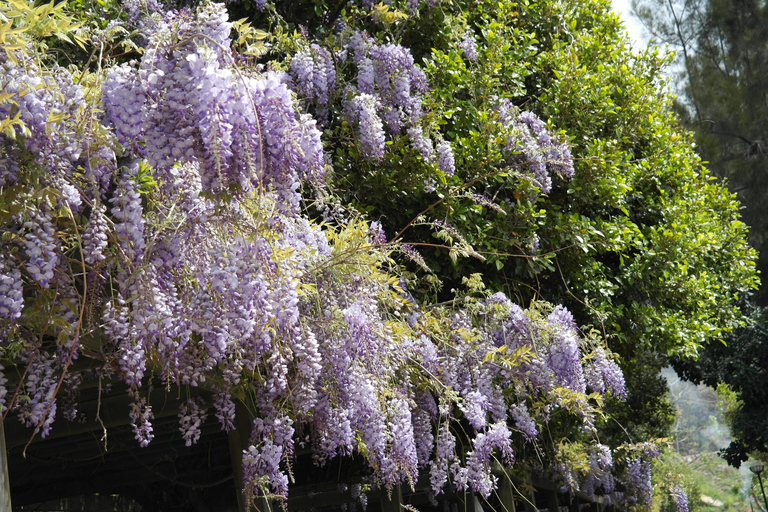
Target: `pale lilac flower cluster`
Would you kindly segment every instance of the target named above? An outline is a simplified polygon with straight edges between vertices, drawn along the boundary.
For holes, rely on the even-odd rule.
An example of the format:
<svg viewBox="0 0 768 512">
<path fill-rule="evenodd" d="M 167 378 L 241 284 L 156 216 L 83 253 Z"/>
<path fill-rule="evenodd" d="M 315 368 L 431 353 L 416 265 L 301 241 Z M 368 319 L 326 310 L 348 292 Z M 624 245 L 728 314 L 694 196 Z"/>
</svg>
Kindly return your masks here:
<svg viewBox="0 0 768 512">
<path fill-rule="evenodd" d="M 620 368 L 616 362 L 608 357 L 603 347 L 597 347 L 589 363 L 584 370 L 586 382 L 589 388 L 596 392 L 603 394 L 607 391 L 610 391 L 612 395 L 622 400 L 626 399 L 627 394 L 625 382 L 623 374 Z"/>
<path fill-rule="evenodd" d="M 30 274 L 43 288 L 47 288 L 54 277 L 54 271 L 59 261 L 59 242 L 55 235 L 55 231 L 50 214 L 32 211 L 29 215 L 29 219 L 24 221 L 23 225 L 26 232 L 24 236 L 24 252 L 27 258 L 26 269 Z"/>
<path fill-rule="evenodd" d="M 369 243 L 373 245 L 384 245 L 388 242 L 386 236 L 380 221 L 372 221 L 369 226 L 368 233 Z"/>
<path fill-rule="evenodd" d="M 18 162 L 20 159 L 20 151 L 18 147 L 14 145 L 11 145 L 11 141 L 3 140 L 0 143 L 0 187 L 4 187 L 12 184 L 17 181 L 20 170 L 21 170 Z"/>
<path fill-rule="evenodd" d="M 677 512 L 689 512 L 688 498 L 687 494 L 683 488 L 677 485 L 671 490 L 671 495 L 676 508 Z"/>
<path fill-rule="evenodd" d="M 477 49 L 476 47 L 477 43 L 475 38 L 471 31 L 467 31 L 458 45 L 464 56 L 468 60 L 475 63 L 478 59 Z"/>
<path fill-rule="evenodd" d="M 31 347 L 22 355 L 22 360 L 27 364 L 27 375 L 20 392 L 29 398 L 21 403 L 17 402 L 13 405 L 18 406 L 18 418 L 27 427 L 40 428 L 41 436 L 45 437 L 49 434 L 51 426 L 56 416 L 57 400 L 55 394 L 58 381 L 54 374 L 57 364 L 56 359 L 48 353 L 36 350 Z"/>
<path fill-rule="evenodd" d="M 230 54 L 229 47 L 231 43 L 230 37 L 233 26 L 229 19 L 229 15 L 227 10 L 223 4 L 209 2 L 202 5 L 197 14 L 194 29 L 198 30 L 212 40 L 215 45 L 214 49 L 220 57 L 222 53 Z"/>
<path fill-rule="evenodd" d="M 485 328 L 490 335 L 490 341 L 497 347 L 507 346 L 507 354 L 517 350 L 527 351 L 527 355 L 501 373 L 502 383 L 520 382 L 534 397 L 555 392 L 551 406 L 562 406 L 555 390 L 565 388 L 577 393 L 575 401 L 570 401 L 571 410 L 578 415 L 586 430 L 594 427 L 594 410 L 586 398 L 586 378 L 590 377 L 589 366 L 585 369 L 580 338 L 571 314 L 561 306 L 555 307 L 544 321 L 533 322 L 520 307 L 512 303 L 503 294 L 497 293 L 488 298 L 485 305 Z M 508 413 L 516 420 L 518 429 L 524 432 L 526 439 L 534 438 L 537 432 L 536 420 L 525 417 L 523 409 L 518 405 L 511 407 Z M 544 413 L 543 420 L 548 421 L 548 412 Z"/>
<path fill-rule="evenodd" d="M 151 421 L 154 417 L 151 406 L 148 405 L 146 397 L 140 397 L 134 392 L 133 401 L 130 408 L 129 415 L 131 421 L 131 425 L 136 439 L 141 447 L 147 447 L 154 437 Z"/>
<path fill-rule="evenodd" d="M 255 419 L 250 441 L 251 445 L 243 453 L 243 464 L 244 480 L 246 484 L 246 492 L 254 496 L 270 487 L 272 492 L 280 496 L 287 496 L 288 488 L 288 476 L 279 468 L 283 458 L 289 458 L 293 453 L 293 436 L 294 432 L 292 420 L 284 416 L 279 416 L 265 420 L 261 418 Z"/>
<path fill-rule="evenodd" d="M 503 150 L 508 164 L 514 166 L 528 169 L 532 175 L 535 185 L 545 194 L 550 192 L 552 187 L 552 174 L 556 174 L 563 179 L 570 180 L 574 173 L 573 161 L 569 150 L 566 144 L 555 140 L 548 131 L 546 125 L 534 114 L 527 111 L 521 112 L 507 100 L 500 100 L 498 107 L 498 121 L 509 133 Z"/>
<path fill-rule="evenodd" d="M 527 335 L 529 332 L 529 320 L 520 306 L 511 302 L 503 292 L 497 292 L 487 299 L 486 304 L 492 309 L 491 313 L 492 317 L 499 316 L 501 317 L 500 321 L 497 326 L 493 324 L 496 328 L 492 330 L 492 335 L 495 346 L 507 345 L 516 349 L 527 342 Z"/>
<path fill-rule="evenodd" d="M 205 405 L 205 400 L 200 396 L 190 398 L 180 406 L 179 413 L 179 429 L 187 447 L 197 443 L 201 434 L 201 426 L 205 421 L 207 417 L 207 409 Z"/>
<path fill-rule="evenodd" d="M 146 18 L 146 13 L 157 12 L 161 12 L 163 7 L 161 3 L 156 0 L 123 0 L 122 5 L 127 14 L 126 23 L 130 25 L 135 25 Z"/>
<path fill-rule="evenodd" d="M 328 123 L 329 105 L 336 88 L 336 68 L 330 52 L 316 44 L 312 44 L 309 49 L 296 53 L 291 62 L 290 73 L 294 80 L 295 87 L 298 94 L 316 105 L 315 115 L 320 123 Z"/>
<path fill-rule="evenodd" d="M 433 141 L 425 133 L 422 124 L 422 96 L 428 89 L 425 73 L 415 63 L 409 50 L 399 45 L 391 44 L 377 44 L 363 32 L 357 32 L 348 40 L 346 48 L 357 68 L 356 87 L 347 91 L 345 102 L 345 111 L 348 119 L 356 130 L 364 157 L 370 160 L 380 160 L 383 156 L 386 139 L 385 127 L 390 137 L 400 136 L 404 131 L 410 139 L 413 150 L 428 164 L 437 163 L 439 169 L 449 176 L 456 172 L 452 148 L 448 142 L 442 141 L 438 144 L 436 157 Z"/>
<path fill-rule="evenodd" d="M 60 393 L 61 403 L 61 409 L 62 415 L 68 422 L 73 422 L 78 419 L 78 415 L 82 417 L 82 414 L 79 414 L 77 397 L 82 381 L 83 375 L 80 373 L 69 371 L 64 375 L 62 382 L 63 397 Z"/>
<path fill-rule="evenodd" d="M 459 404 L 459 408 L 463 411 L 465 417 L 473 428 L 478 431 L 482 430 L 487 424 L 487 414 L 490 408 L 490 402 L 486 396 L 478 391 L 471 391 L 464 397 L 464 401 Z"/>
<path fill-rule="evenodd" d="M 66 69 L 56 66 L 43 71 L 32 58 L 20 54 L 14 59 L 0 62 L 0 88 L 8 97 L 0 106 L 0 119 L 18 117 L 20 123 L 9 126 L 15 133 L 13 138 L 18 145 L 14 144 L 9 137 L 0 135 L 0 184 L 11 183 L 18 181 L 21 168 L 19 164 L 29 157 L 22 156 L 21 147 L 43 171 L 37 178 L 40 186 L 54 189 L 58 198 L 56 202 L 76 212 L 80 209 L 82 201 L 73 176 L 77 169 L 88 167 L 87 162 L 86 148 L 90 149 L 91 128 L 81 130 L 85 114 L 82 110 L 86 101 L 83 89 Z M 46 212 L 38 212 L 31 215 L 38 224 L 36 240 L 26 240 L 39 248 L 46 252 L 47 236 L 38 230 L 47 231 L 48 221 L 37 217 L 45 217 Z M 33 257 L 42 267 L 33 264 L 29 270 L 43 287 L 51 278 L 48 267 L 38 258 Z M 82 131 L 82 137 L 74 136 L 78 129 Z"/>
<path fill-rule="evenodd" d="M 401 244 L 399 247 L 400 251 L 408 258 L 415 263 L 424 270 L 429 273 L 433 272 L 432 271 L 425 261 L 423 257 L 412 245 L 408 244 Z"/>
<path fill-rule="evenodd" d="M 7 390 L 6 385 L 8 381 L 4 374 L 5 367 L 0 363 L 0 414 L 6 414 L 6 402 Z"/>
<path fill-rule="evenodd" d="M 52 141 L 46 132 L 46 125 L 51 113 L 55 112 L 57 104 L 53 95 L 50 77 L 46 80 L 35 74 L 36 68 L 35 64 L 31 60 L 21 62 L 7 61 L 0 64 L 0 90 L 9 95 L 12 101 L 6 101 L 0 104 L 0 119 L 13 118 L 18 113 L 19 119 L 24 123 L 23 127 L 19 125 L 12 125 L 12 129 L 16 131 L 17 137 L 26 137 L 25 144 L 28 150 L 35 154 L 49 153 Z"/>
<path fill-rule="evenodd" d="M 540 239 L 538 234 L 534 233 L 530 239 L 529 243 L 526 245 L 528 254 L 533 256 L 538 254 L 540 249 Z"/>
<path fill-rule="evenodd" d="M 287 495 L 288 489 L 288 477 L 279 469 L 283 456 L 282 446 L 276 445 L 271 439 L 267 439 L 258 447 L 251 445 L 243 454 L 243 478 L 246 483 L 246 491 L 252 498 L 260 493 L 260 486 L 265 494 L 267 488 L 271 487 L 273 493 L 279 495 Z"/>
<path fill-rule="evenodd" d="M 289 90 L 276 74 L 268 73 L 264 79 L 250 82 L 251 95 L 257 107 L 261 129 L 260 133 L 266 165 L 261 186 L 274 190 L 278 198 L 277 204 L 285 214 L 294 215 L 298 209 L 299 193 L 298 195 L 299 180 L 307 179 L 319 182 L 323 179 L 325 165 L 319 131 L 314 121 L 306 117 L 297 117 Z"/>
<path fill-rule="evenodd" d="M 557 305 L 553 310 L 548 317 L 548 322 L 554 325 L 558 325 L 563 328 L 568 329 L 576 330 L 578 327 L 573 318 L 572 314 L 566 308 L 561 305 Z"/>
<path fill-rule="evenodd" d="M 8 320 L 15 323 L 21 316 L 24 303 L 23 296 L 23 286 L 21 274 L 18 268 L 11 266 L 9 259 L 4 255 L 0 253 L 0 319 Z"/>
<path fill-rule="evenodd" d="M 572 158 L 569 150 L 566 144 L 553 140 L 544 122 L 533 113 L 525 111 L 521 113 L 518 119 L 527 125 L 534 134 L 541 149 L 544 153 L 545 161 L 550 169 L 564 179 L 571 179 L 574 173 Z"/>
<path fill-rule="evenodd" d="M 215 414 L 221 425 L 223 430 L 227 432 L 234 430 L 235 412 L 235 405 L 229 392 L 225 390 L 218 390 L 214 396 L 214 402 Z"/>
<path fill-rule="evenodd" d="M 547 363 L 558 385 L 569 388 L 580 393 L 584 393 L 586 388 L 581 360 L 581 352 L 577 332 L 573 326 L 563 322 L 563 312 L 556 309 L 548 319 L 549 325 L 553 328 L 546 356 Z"/>
<path fill-rule="evenodd" d="M 128 151 L 135 155 L 140 155 L 143 151 L 143 146 L 140 142 L 142 138 L 142 131 L 145 115 L 144 110 L 147 92 L 138 75 L 130 65 L 125 64 L 110 68 L 101 88 L 107 123 L 112 127 L 119 143 Z M 157 81 L 157 73 L 148 75 L 146 83 L 151 84 Z"/>
<path fill-rule="evenodd" d="M 434 147 L 431 140 L 423 134 L 422 126 L 416 124 L 407 129 L 407 133 L 411 141 L 411 146 L 422 158 L 426 163 L 432 163 L 435 159 Z"/>
<path fill-rule="evenodd" d="M 453 176 L 455 173 L 455 160 L 452 148 L 449 142 L 443 140 L 438 143 L 436 148 L 437 156 L 437 167 L 449 177 Z"/>
<path fill-rule="evenodd" d="M 441 493 L 448 480 L 449 471 L 455 458 L 456 438 L 450 430 L 450 422 L 444 421 L 439 425 L 436 447 L 435 456 L 429 464 L 430 468 L 430 479 L 431 487 L 435 495 Z"/>
<path fill-rule="evenodd" d="M 345 456 L 352 453 L 354 436 L 347 409 L 339 406 L 331 405 L 328 396 L 321 398 L 316 404 L 313 416 L 317 427 L 313 442 L 315 449 L 313 457 L 318 465 L 323 465 L 329 459 L 338 455 Z"/>
<path fill-rule="evenodd" d="M 166 184 L 174 183 L 176 163 L 198 162 L 203 191 L 239 193 L 255 190 L 276 195 L 278 206 L 286 212 L 295 212 L 299 202 L 298 188 L 300 179 L 322 180 L 325 165 L 319 132 L 314 121 L 297 115 L 288 89 L 279 75 L 270 72 L 258 78 L 232 73 L 229 34 L 232 26 L 222 4 L 206 5 L 195 17 L 187 11 L 167 15 L 166 24 L 176 23 L 185 28 L 169 39 L 171 31 L 158 30 L 151 36 L 149 47 L 138 67 L 123 66 L 110 75 L 102 91 L 107 122 L 113 125 L 122 144 L 145 156 Z"/>
<path fill-rule="evenodd" d="M 290 68 L 290 73 L 293 79 L 296 93 L 308 99 L 314 99 L 314 92 L 315 86 L 314 71 L 315 63 L 311 51 L 298 51 L 292 58 Z"/>
<path fill-rule="evenodd" d="M 514 421 L 517 429 L 522 432 L 526 440 L 531 441 L 535 440 L 538 435 L 538 430 L 535 422 L 530 415 L 527 407 L 523 402 L 510 407 L 510 415 Z"/>
<path fill-rule="evenodd" d="M 649 460 L 657 458 L 661 455 L 655 443 L 649 442 L 642 442 L 642 454 L 645 460 Z"/>
<path fill-rule="evenodd" d="M 53 176 L 51 180 L 53 187 L 59 191 L 61 195 L 57 202 L 59 206 L 69 208 L 73 213 L 77 213 L 80 211 L 82 204 L 80 193 L 74 185 L 65 179 L 62 173 L 57 172 L 57 169 L 54 169 Z"/>
<path fill-rule="evenodd" d="M 360 93 L 373 95 L 375 92 L 375 79 L 373 61 L 368 57 L 363 57 L 358 64 L 357 87 Z"/>
<path fill-rule="evenodd" d="M 488 197 L 483 194 L 477 194 L 469 193 L 464 196 L 467 197 L 475 204 L 486 208 L 494 211 L 502 215 L 507 215 L 507 212 L 503 208 Z"/>
<path fill-rule="evenodd" d="M 612 468 L 614 464 L 612 454 L 610 449 L 607 445 L 597 444 L 593 454 L 595 458 L 597 466 L 604 470 L 608 470 Z"/>
<path fill-rule="evenodd" d="M 136 331 L 129 316 L 129 310 L 119 292 L 114 299 L 106 304 L 103 314 L 103 328 L 106 336 L 114 342 L 118 349 L 118 355 L 117 362 L 122 374 L 122 379 L 129 385 L 135 388 L 139 386 L 143 377 L 146 366 L 145 351 L 144 344 L 137 337 Z"/>
<path fill-rule="evenodd" d="M 362 93 L 354 96 L 347 104 L 346 109 L 347 116 L 351 124 L 357 127 L 357 133 L 362 151 L 369 159 L 374 161 L 381 160 L 384 155 L 386 141 L 386 137 L 381 119 L 378 114 L 379 102 L 376 97 L 370 94 Z"/>
<path fill-rule="evenodd" d="M 96 202 L 92 208 L 88 224 L 86 227 L 82 236 L 82 248 L 85 261 L 91 265 L 95 265 L 96 263 L 105 259 L 104 251 L 108 244 L 108 227 L 107 220 L 105 216 L 106 208 L 101 202 Z"/>
<path fill-rule="evenodd" d="M 133 177 L 132 173 L 125 173 L 117 188 L 114 195 L 110 201 L 113 205 L 111 212 L 115 222 L 115 234 L 121 249 L 127 258 L 134 263 L 139 261 L 143 256 L 145 248 L 144 231 L 144 221 L 140 195 Z"/>
<path fill-rule="evenodd" d="M 379 403 L 375 388 L 372 381 L 363 382 L 369 374 L 356 365 L 352 371 L 350 382 L 354 387 L 347 390 L 349 402 L 349 416 L 353 432 L 358 431 L 369 450 L 369 458 L 376 466 L 381 467 L 386 457 L 386 450 L 387 434 L 385 412 Z"/>
<path fill-rule="evenodd" d="M 628 494 L 639 503 L 647 506 L 652 503 L 652 494 L 651 467 L 649 462 L 640 458 L 633 458 L 628 463 L 626 477 L 627 494 Z"/>
<path fill-rule="evenodd" d="M 581 484 L 581 489 L 587 496 L 593 496 L 600 487 L 604 493 L 609 494 L 614 492 L 614 478 L 612 473 L 613 463 L 612 453 L 609 447 L 598 443 L 589 454 L 589 461 L 590 471 L 584 480 Z"/>
<path fill-rule="evenodd" d="M 391 462 L 391 474 L 384 474 L 384 479 L 389 485 L 407 482 L 411 483 L 415 482 L 418 476 L 418 459 L 417 448 L 414 435 L 414 428 L 411 411 L 406 401 L 401 398 L 396 398 L 390 402 L 390 418 L 388 426 L 391 438 L 391 454 L 389 458 Z"/>
<path fill-rule="evenodd" d="M 468 488 L 487 498 L 495 488 L 497 477 L 491 473 L 491 463 L 493 450 L 497 450 L 501 455 L 501 460 L 506 464 L 511 466 L 514 462 L 514 456 L 511 445 L 511 434 L 505 422 L 498 422 L 493 424 L 484 432 L 477 434 L 473 441 L 473 449 L 467 455 L 466 467 L 454 466 L 454 482 L 459 491 Z"/>
<path fill-rule="evenodd" d="M 432 430 L 432 418 L 429 412 L 421 408 L 418 408 L 411 411 L 413 428 L 413 435 L 416 445 L 417 460 L 419 469 L 423 468 L 428 464 L 434 448 L 434 438 Z"/>
</svg>

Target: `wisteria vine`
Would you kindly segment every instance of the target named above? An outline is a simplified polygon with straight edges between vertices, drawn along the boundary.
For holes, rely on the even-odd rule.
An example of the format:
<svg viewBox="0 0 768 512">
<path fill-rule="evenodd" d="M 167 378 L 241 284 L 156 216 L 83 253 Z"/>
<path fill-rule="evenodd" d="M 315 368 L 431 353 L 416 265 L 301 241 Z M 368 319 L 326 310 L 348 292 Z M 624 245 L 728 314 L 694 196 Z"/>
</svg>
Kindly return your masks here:
<svg viewBox="0 0 768 512">
<path fill-rule="evenodd" d="M 0 357 L 26 369 L 16 395 L 10 396 L 4 366 L 0 366 L 0 410 L 47 436 L 57 416 L 59 387 L 66 376 L 65 418 L 76 418 L 75 390 L 84 377 L 68 369 L 72 359 L 89 356 L 127 385 L 133 403 L 126 412 L 140 446 L 153 442 L 153 413 L 146 390 L 153 377 L 168 385 L 207 391 L 186 397 L 179 410 L 179 427 L 186 445 L 199 441 L 201 424 L 212 411 L 224 430 L 234 429 L 237 391 L 248 390 L 253 426 L 243 462 L 247 495 L 287 496 L 291 482 L 285 465 L 293 458 L 297 433 L 308 433 L 316 464 L 355 453 L 364 454 L 375 482 L 385 488 L 413 483 L 426 470 L 435 495 L 451 486 L 488 496 L 498 483 L 491 463 L 528 464 L 518 453 L 523 446 L 546 449 L 542 432 L 560 413 L 575 418 L 583 431 L 592 432 L 599 397 L 625 397 L 624 379 L 611 351 L 581 333 L 566 309 L 541 303 L 524 310 L 501 293 L 466 301 L 465 307 L 419 307 L 390 263 L 393 248 L 378 224 L 353 219 L 338 227 L 321 226 L 300 211 L 301 186 L 308 181 L 321 188 L 327 168 L 320 127 L 331 121 L 330 104 L 339 98 L 363 156 L 373 162 L 383 158 L 392 137 L 407 136 L 414 155 L 451 177 L 457 168 L 450 142 L 440 134 L 427 135 L 421 106 L 428 80 L 406 48 L 377 42 L 363 31 L 350 34 L 343 49 L 357 71 L 354 83 L 338 84 L 334 55 L 315 44 L 294 54 L 287 73 L 235 66 L 226 8 L 208 2 L 201 7 L 153 14 L 143 24 L 146 39 L 141 61 L 112 66 L 100 78 L 100 108 L 88 103 L 93 95 L 63 68 L 44 69 L 21 52 L 15 60 L 0 52 L 0 84 L 13 100 L 0 104 L 0 120 L 18 115 L 21 122 L 0 137 L 0 187 L 16 208 L 4 221 L 7 235 L 0 239 Z M 501 101 L 497 116 L 510 133 L 507 150 L 510 163 L 525 161 L 543 193 L 552 185 L 548 170 L 569 178 L 574 173 L 567 146 L 554 140 L 541 120 Z M 583 475 L 557 465 L 539 470 L 572 475 L 571 486 L 614 493 L 611 449 L 596 443 L 588 458 L 593 470 Z M 638 458 L 628 461 L 626 482 L 638 480 L 645 501 L 647 460 Z M 82 341 L 99 333 L 109 341 L 98 354 L 83 348 Z M 474 38 L 468 33 L 461 45 L 467 60 L 477 59 Z M 44 296 L 50 323 L 41 330 L 34 321 Z M 311 104 L 316 118 L 301 110 Z"/>
</svg>

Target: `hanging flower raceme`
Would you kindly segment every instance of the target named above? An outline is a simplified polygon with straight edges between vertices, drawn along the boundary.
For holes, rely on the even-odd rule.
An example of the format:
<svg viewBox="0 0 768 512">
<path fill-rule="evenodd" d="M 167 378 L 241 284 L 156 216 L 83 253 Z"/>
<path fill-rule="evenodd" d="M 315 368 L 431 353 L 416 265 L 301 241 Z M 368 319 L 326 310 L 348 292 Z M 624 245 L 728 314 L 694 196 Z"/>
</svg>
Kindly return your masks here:
<svg viewBox="0 0 768 512">
<path fill-rule="evenodd" d="M 275 195 L 278 208 L 285 213 L 295 213 L 298 207 L 298 188 L 301 179 L 322 180 L 325 166 L 319 132 L 312 120 L 302 118 L 295 109 L 288 89 L 278 74 L 250 75 L 233 67 L 229 36 L 231 25 L 222 4 L 208 4 L 194 17 L 189 11 L 168 14 L 165 23 L 185 26 L 181 32 L 158 30 L 150 37 L 148 49 L 138 67 L 124 65 L 111 71 L 102 88 L 106 122 L 114 127 L 119 141 L 136 155 L 145 156 L 165 184 L 174 183 L 176 163 L 198 162 L 203 191 L 240 194 L 254 190 Z"/>
<path fill-rule="evenodd" d="M 437 163 L 439 169 L 450 177 L 455 172 L 453 152 L 449 142 L 442 140 L 438 143 L 436 156 L 433 140 L 424 132 L 422 124 L 422 96 L 428 89 L 426 75 L 415 63 L 410 51 L 403 46 L 392 44 L 377 44 L 363 32 L 357 32 L 346 42 L 346 48 L 357 68 L 356 88 L 348 88 L 345 99 L 345 110 L 347 118 L 356 129 L 363 156 L 372 162 L 383 158 L 386 136 L 393 138 L 406 132 L 413 149 L 427 164 Z M 297 73 L 307 67 L 297 65 Z M 307 60 L 302 57 L 299 62 Z"/>
<path fill-rule="evenodd" d="M 292 58 L 290 68 L 290 73 L 293 79 L 294 87 L 299 96 L 315 104 L 315 115 L 319 122 L 325 124 L 329 119 L 329 105 L 336 88 L 336 68 L 330 52 L 316 44 L 312 44 L 309 48 L 296 53 Z"/>
<path fill-rule="evenodd" d="M 683 489 L 677 484 L 671 492 L 671 495 L 676 508 L 678 512 L 689 512 L 688 497 L 684 489 Z"/>
<path fill-rule="evenodd" d="M 21 274 L 19 269 L 10 266 L 4 256 L 0 255 L 0 318 L 12 322 L 17 321 L 21 316 L 23 305 L 22 285 Z"/>
<path fill-rule="evenodd" d="M 525 111 L 521 112 L 508 100 L 504 99 L 500 101 L 497 107 L 498 117 L 498 122 L 508 133 L 503 152 L 508 165 L 528 170 L 536 186 L 545 194 L 550 192 L 552 187 L 552 175 L 556 174 L 562 179 L 569 180 L 573 177 L 574 171 L 573 163 L 570 151 L 565 143 L 557 141 L 549 132 L 545 123 L 532 112 Z"/>
</svg>

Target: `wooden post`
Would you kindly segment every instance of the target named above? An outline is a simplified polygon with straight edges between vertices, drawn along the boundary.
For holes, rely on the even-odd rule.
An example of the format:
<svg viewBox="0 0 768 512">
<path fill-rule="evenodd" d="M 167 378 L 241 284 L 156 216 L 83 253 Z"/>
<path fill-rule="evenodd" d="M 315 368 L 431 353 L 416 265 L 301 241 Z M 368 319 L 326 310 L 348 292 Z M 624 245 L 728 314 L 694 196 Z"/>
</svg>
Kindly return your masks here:
<svg viewBox="0 0 768 512">
<path fill-rule="evenodd" d="M 239 512 L 250 512 L 254 509 L 246 500 L 244 492 L 243 457 L 243 452 L 248 446 L 248 441 L 251 433 L 252 425 L 252 419 L 250 413 L 245 405 L 235 398 L 235 430 L 228 432 L 228 441 L 237 495 L 238 507 Z M 255 512 L 272 512 L 269 501 L 263 498 L 258 498 L 255 506 Z M 4 512 L 1 508 L 0 512 Z"/>
<path fill-rule="evenodd" d="M 552 490 L 547 490 L 543 492 L 545 492 L 547 501 L 547 505 L 549 512 L 559 512 L 559 505 L 556 491 Z"/>
<path fill-rule="evenodd" d="M 523 502 L 525 512 L 538 512 L 538 506 L 536 500 L 535 492 L 531 491 L 522 496 L 524 501 Z"/>
<path fill-rule="evenodd" d="M 574 494 L 571 494 L 570 497 L 571 500 L 569 506 L 569 512 L 580 512 L 580 501 L 578 496 Z"/>
<path fill-rule="evenodd" d="M 381 501 L 381 512 L 400 512 L 402 501 L 402 493 L 401 486 L 399 485 L 392 490 L 391 496 L 387 496 L 386 494 L 382 494 Z"/>
<path fill-rule="evenodd" d="M 482 506 L 476 494 L 471 492 L 469 503 L 467 508 L 469 512 L 483 512 Z"/>
<path fill-rule="evenodd" d="M 12 512 L 10 487 L 8 466 L 7 463 L 7 451 L 5 441 L 4 428 L 2 423 L 0 423 L 0 512 Z"/>
<path fill-rule="evenodd" d="M 514 490 L 510 478 L 505 472 L 500 478 L 499 484 L 497 492 L 502 508 L 502 512 L 516 512 L 514 496 Z"/>
</svg>

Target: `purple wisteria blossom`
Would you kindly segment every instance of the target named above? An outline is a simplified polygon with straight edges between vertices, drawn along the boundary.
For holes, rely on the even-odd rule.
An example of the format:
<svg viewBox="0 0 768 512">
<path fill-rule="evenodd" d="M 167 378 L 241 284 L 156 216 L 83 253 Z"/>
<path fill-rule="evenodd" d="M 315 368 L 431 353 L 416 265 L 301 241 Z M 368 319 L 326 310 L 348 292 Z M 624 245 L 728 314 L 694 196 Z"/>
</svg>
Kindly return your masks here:
<svg viewBox="0 0 768 512">
<path fill-rule="evenodd" d="M 24 253 L 27 258 L 26 268 L 33 278 L 44 288 L 48 288 L 50 283 L 54 278 L 54 271 L 59 261 L 59 243 L 55 235 L 51 217 L 49 213 L 31 212 L 30 218 L 23 223 L 25 231 L 24 238 Z"/>
<path fill-rule="evenodd" d="M 295 88 L 298 94 L 316 105 L 315 115 L 322 124 L 327 123 L 329 112 L 329 102 L 336 89 L 336 68 L 330 52 L 316 44 L 312 44 L 309 49 L 298 52 L 291 61 L 290 73 L 294 80 Z M 373 75 L 372 62 L 370 68 L 370 79 L 372 85 Z M 361 80 L 358 76 L 358 88 L 365 93 L 360 85 Z M 365 89 L 372 90 L 372 87 Z"/>
<path fill-rule="evenodd" d="M 687 493 L 678 485 L 676 485 L 671 492 L 672 499 L 678 512 L 688 512 L 689 509 Z"/>
<path fill-rule="evenodd" d="M 89 222 L 84 231 L 82 238 L 82 242 L 84 258 L 88 264 L 93 265 L 105 259 L 104 251 L 108 244 L 108 227 L 107 220 L 105 216 L 106 206 L 99 202 L 92 207 Z"/>
<path fill-rule="evenodd" d="M 552 173 L 566 180 L 571 180 L 574 172 L 572 157 L 565 143 L 559 142 L 550 134 L 545 123 L 534 114 L 528 111 L 520 112 L 507 100 L 499 101 L 498 110 L 498 122 L 509 131 L 504 150 L 508 164 L 523 170 L 528 170 L 528 174 L 533 179 L 533 183 L 545 194 L 550 192 L 552 187 Z"/>
<path fill-rule="evenodd" d="M 510 414 L 515 423 L 516 428 L 523 433 L 524 437 L 529 441 L 535 440 L 538 435 L 538 430 L 535 422 L 530 415 L 527 406 L 522 403 L 514 405 L 510 409 Z"/>
<path fill-rule="evenodd" d="M 609 390 L 612 395 L 620 399 L 626 399 L 627 393 L 625 382 L 622 371 L 618 365 L 614 360 L 607 357 L 605 350 L 601 347 L 597 347 L 594 352 L 591 360 L 587 365 L 584 370 L 587 386 L 594 391 L 600 393 L 604 393 Z"/>
<path fill-rule="evenodd" d="M 181 405 L 179 411 L 179 429 L 187 447 L 197 443 L 201 434 L 201 426 L 207 416 L 207 410 L 205 406 L 205 401 L 200 397 L 192 397 Z"/>
<path fill-rule="evenodd" d="M 629 461 L 627 468 L 626 482 L 629 490 L 633 497 L 640 503 L 644 505 L 650 505 L 652 501 L 652 494 L 651 471 L 650 463 L 639 458 L 635 458 Z"/>
<path fill-rule="evenodd" d="M 453 151 L 449 142 L 442 140 L 444 141 L 439 142 L 436 148 L 437 158 L 437 167 L 449 177 L 454 175 L 456 170 L 455 165 L 455 161 Z"/>
<path fill-rule="evenodd" d="M 478 57 L 476 45 L 477 45 L 476 40 L 473 34 L 468 30 L 464 35 L 460 43 L 459 42 L 459 47 L 463 54 L 466 59 L 472 62 L 476 62 L 478 59 Z"/>
<path fill-rule="evenodd" d="M 386 140 L 383 124 L 378 114 L 378 107 L 380 103 L 373 95 L 363 93 L 355 96 L 347 105 L 347 114 L 348 118 L 353 125 L 357 126 L 357 131 L 362 150 L 364 155 L 371 160 L 378 160 L 383 159 Z"/>
<path fill-rule="evenodd" d="M 20 319 L 24 302 L 21 276 L 21 272 L 16 268 L 11 266 L 9 261 L 4 255 L 0 255 L 0 318 L 14 322 Z"/>
</svg>

